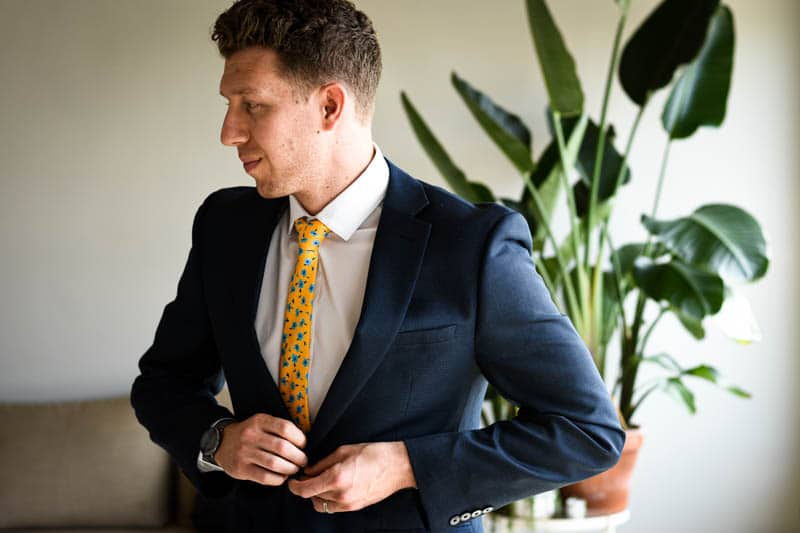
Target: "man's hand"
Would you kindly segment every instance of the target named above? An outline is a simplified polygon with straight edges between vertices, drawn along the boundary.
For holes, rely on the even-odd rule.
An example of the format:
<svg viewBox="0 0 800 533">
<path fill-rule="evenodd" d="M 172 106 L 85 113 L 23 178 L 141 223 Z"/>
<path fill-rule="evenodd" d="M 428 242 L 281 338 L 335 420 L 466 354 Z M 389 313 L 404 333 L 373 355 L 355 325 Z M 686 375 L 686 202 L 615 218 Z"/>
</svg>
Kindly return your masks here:
<svg viewBox="0 0 800 533">
<path fill-rule="evenodd" d="M 303 469 L 307 477 L 301 480 L 289 479 L 288 484 L 289 490 L 300 497 L 311 498 L 315 510 L 323 513 L 323 502 L 327 502 L 328 512 L 356 511 L 382 500 L 399 490 L 409 487 L 417 488 L 405 445 L 402 441 L 390 442 L 367 443 L 341 446 L 332 453 L 311 467 Z"/>
<path fill-rule="evenodd" d="M 296 425 L 287 420 L 260 413 L 242 421 L 229 424 L 223 430 L 223 438 L 214 458 L 216 462 L 230 476 L 238 479 L 249 480 L 265 485 L 279 486 L 290 476 L 294 474 L 307 464 L 307 457 L 301 450 L 306 444 L 306 436 Z"/>
</svg>

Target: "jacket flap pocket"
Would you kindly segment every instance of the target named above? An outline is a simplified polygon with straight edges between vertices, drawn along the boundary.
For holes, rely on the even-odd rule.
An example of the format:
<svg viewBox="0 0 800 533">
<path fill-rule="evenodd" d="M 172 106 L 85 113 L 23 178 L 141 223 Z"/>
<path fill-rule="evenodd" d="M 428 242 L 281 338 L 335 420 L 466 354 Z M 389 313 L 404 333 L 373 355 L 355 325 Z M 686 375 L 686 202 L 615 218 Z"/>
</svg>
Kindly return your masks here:
<svg viewBox="0 0 800 533">
<path fill-rule="evenodd" d="M 397 334 L 395 338 L 395 344 L 399 345 L 418 344 L 424 344 L 445 341 L 453 337 L 456 329 L 456 324 L 436 328 L 416 330 L 402 331 Z"/>
</svg>

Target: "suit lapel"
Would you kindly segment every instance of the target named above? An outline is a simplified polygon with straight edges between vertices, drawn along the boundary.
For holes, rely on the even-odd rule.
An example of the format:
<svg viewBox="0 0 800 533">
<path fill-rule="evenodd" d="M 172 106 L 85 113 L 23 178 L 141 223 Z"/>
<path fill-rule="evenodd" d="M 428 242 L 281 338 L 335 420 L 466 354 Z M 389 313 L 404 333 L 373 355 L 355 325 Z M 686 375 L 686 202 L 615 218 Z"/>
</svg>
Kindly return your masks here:
<svg viewBox="0 0 800 533">
<path fill-rule="evenodd" d="M 312 450 L 321 443 L 380 364 L 403 319 L 419 274 L 430 231 L 430 224 L 414 217 L 428 202 L 422 186 L 387 159 L 390 175 L 371 255 L 362 308 L 351 344 L 317 414 L 307 437 L 307 450 Z M 272 234 L 282 212 L 288 205 L 288 197 L 269 200 L 259 198 L 258 208 L 244 210 L 241 232 L 237 232 L 236 249 L 241 250 L 233 255 L 231 292 L 234 306 L 241 311 L 236 320 L 243 320 L 249 340 L 245 372 L 254 371 L 255 378 L 246 380 L 250 389 L 246 395 L 250 412 L 267 411 L 291 419 L 261 353 L 254 325 L 267 254 Z"/>
<path fill-rule="evenodd" d="M 239 370 L 246 379 L 241 380 L 241 386 L 248 388 L 241 396 L 247 416 L 260 412 L 268 412 L 290 420 L 290 416 L 264 360 L 254 325 L 268 251 L 272 235 L 283 211 L 288 208 L 288 197 L 265 200 L 254 189 L 250 199 L 255 205 L 248 205 L 234 213 L 235 223 L 230 231 L 232 250 L 229 263 L 229 284 L 233 306 L 236 313 L 233 319 L 244 338 L 245 354 L 235 362 L 243 364 Z"/>
<path fill-rule="evenodd" d="M 315 450 L 380 364 L 405 315 L 421 266 L 430 231 L 430 224 L 414 217 L 416 213 L 429 202 L 421 185 L 387 160 L 391 172 L 372 251 L 363 304 L 352 342 L 330 387 L 307 436 L 307 449 Z"/>
</svg>

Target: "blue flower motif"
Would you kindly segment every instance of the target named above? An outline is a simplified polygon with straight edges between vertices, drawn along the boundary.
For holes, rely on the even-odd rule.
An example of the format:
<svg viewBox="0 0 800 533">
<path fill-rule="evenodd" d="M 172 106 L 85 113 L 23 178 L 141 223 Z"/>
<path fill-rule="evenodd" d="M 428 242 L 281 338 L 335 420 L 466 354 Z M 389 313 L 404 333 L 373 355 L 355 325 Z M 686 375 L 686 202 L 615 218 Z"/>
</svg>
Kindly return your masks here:
<svg viewBox="0 0 800 533">
<path fill-rule="evenodd" d="M 296 408 L 296 412 L 298 413 L 302 413 L 303 411 L 303 407 L 300 405 L 299 404 Z"/>
<path fill-rule="evenodd" d="M 308 290 L 309 292 L 313 293 L 315 288 L 315 284 L 310 284 Z"/>
<path fill-rule="evenodd" d="M 303 366 L 307 367 L 308 365 L 309 360 L 306 357 L 303 361 Z"/>
</svg>

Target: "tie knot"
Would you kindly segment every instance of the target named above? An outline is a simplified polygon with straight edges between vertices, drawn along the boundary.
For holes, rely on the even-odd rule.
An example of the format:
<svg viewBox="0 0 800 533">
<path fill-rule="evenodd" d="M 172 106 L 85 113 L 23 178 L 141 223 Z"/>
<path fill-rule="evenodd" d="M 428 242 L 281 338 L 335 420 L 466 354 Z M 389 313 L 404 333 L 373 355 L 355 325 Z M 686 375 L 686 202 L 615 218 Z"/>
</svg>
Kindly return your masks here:
<svg viewBox="0 0 800 533">
<path fill-rule="evenodd" d="M 313 249 L 318 248 L 330 232 L 330 230 L 321 220 L 317 219 L 309 220 L 305 217 L 301 217 L 295 220 L 294 226 L 298 233 L 298 242 L 301 249 Z"/>
</svg>

